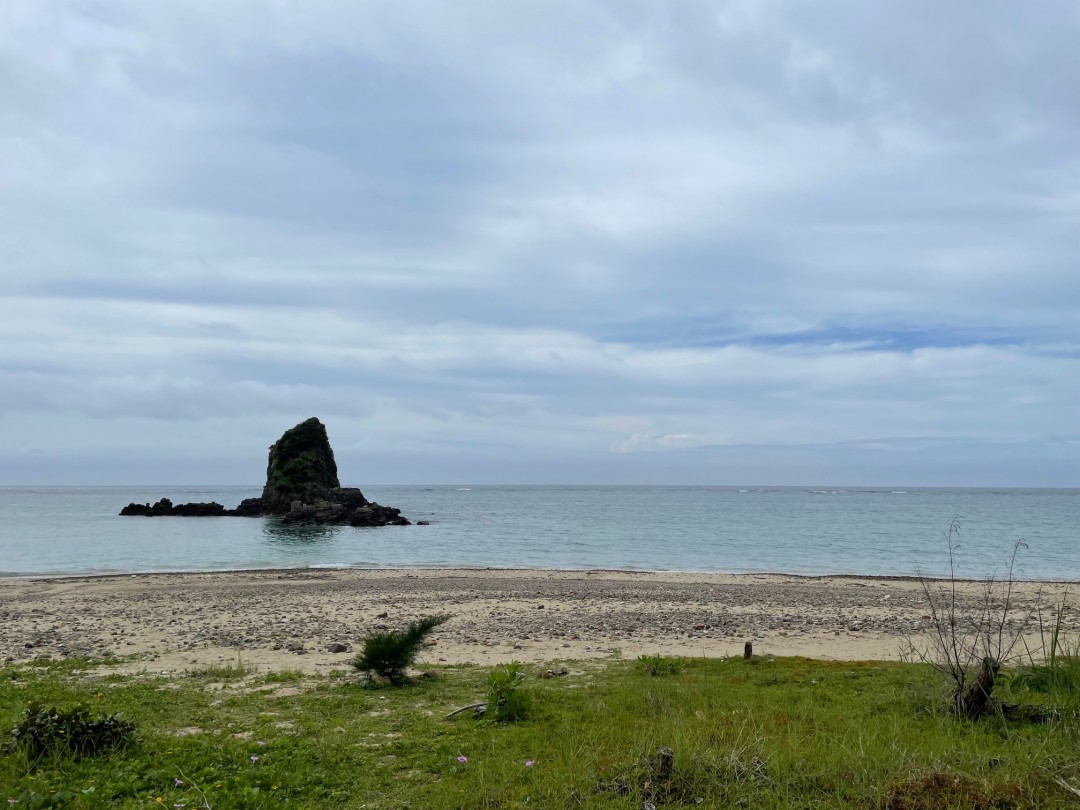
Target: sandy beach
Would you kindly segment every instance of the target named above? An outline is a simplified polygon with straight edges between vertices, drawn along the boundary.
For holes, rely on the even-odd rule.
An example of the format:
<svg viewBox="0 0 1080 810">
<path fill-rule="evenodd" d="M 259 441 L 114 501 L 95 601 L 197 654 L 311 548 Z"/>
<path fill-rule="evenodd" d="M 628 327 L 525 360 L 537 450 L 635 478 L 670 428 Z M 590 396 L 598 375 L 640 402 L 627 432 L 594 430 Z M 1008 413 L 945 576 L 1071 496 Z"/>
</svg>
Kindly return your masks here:
<svg viewBox="0 0 1080 810">
<path fill-rule="evenodd" d="M 755 653 L 850 660 L 898 658 L 906 636 L 919 638 L 929 626 L 929 611 L 921 583 L 910 579 L 588 571 L 485 570 L 305 570 L 0 580 L 0 659 L 9 661 L 113 654 L 125 658 L 124 670 L 169 673 L 240 661 L 261 671 L 286 670 L 321 672 L 344 668 L 366 633 L 399 627 L 410 619 L 435 612 L 452 614 L 421 661 L 428 663 L 493 663 L 515 660 L 536 662 L 656 654 L 717 657 L 742 654 L 744 641 L 752 641 Z M 1072 586 L 1061 583 L 1016 583 L 1014 616 L 1023 617 L 1040 604 L 1046 614 Z M 961 598 L 973 606 L 982 595 L 981 583 L 961 583 Z M 1080 630 L 1080 614 L 1074 606 L 1066 609 L 1065 624 L 1073 638 Z"/>
</svg>

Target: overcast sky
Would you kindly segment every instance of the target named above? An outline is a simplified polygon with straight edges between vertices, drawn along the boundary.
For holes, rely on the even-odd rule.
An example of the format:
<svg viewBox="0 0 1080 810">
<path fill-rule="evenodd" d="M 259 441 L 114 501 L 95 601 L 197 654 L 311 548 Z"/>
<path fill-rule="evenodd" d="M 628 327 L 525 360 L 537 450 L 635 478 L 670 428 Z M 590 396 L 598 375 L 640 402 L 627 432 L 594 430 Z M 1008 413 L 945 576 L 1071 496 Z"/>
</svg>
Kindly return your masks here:
<svg viewBox="0 0 1080 810">
<path fill-rule="evenodd" d="M 3 0 L 0 24 L 0 483 L 262 483 L 268 445 L 293 424 L 314 415 L 326 422 L 345 483 L 629 483 L 1080 486 L 1080 7 L 1073 1 L 724 2 L 617 0 L 518 2 L 355 2 L 351 0 Z"/>
</svg>

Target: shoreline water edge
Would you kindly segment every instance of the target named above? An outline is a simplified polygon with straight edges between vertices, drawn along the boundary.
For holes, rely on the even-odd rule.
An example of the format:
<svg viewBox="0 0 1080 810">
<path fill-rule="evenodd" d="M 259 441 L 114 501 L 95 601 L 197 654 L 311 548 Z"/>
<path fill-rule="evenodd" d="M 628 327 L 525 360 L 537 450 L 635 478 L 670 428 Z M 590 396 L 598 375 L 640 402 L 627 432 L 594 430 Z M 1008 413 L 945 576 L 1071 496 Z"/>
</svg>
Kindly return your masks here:
<svg viewBox="0 0 1080 810">
<path fill-rule="evenodd" d="M 124 580 L 140 577 L 175 577 L 238 574 L 279 574 L 296 575 L 329 571 L 405 573 L 438 573 L 442 572 L 478 574 L 568 574 L 695 577 L 777 578 L 811 581 L 840 580 L 857 580 L 894 582 L 945 582 L 951 579 L 944 575 L 907 575 L 843 572 L 807 573 L 765 570 L 757 571 L 722 571 L 685 569 L 603 568 L 576 567 L 553 568 L 526 566 L 416 565 L 374 565 L 315 564 L 306 566 L 278 567 L 273 566 L 202 569 L 52 573 L 0 574 L 0 582 L 88 580 Z M 1034 586 L 1038 585 L 1080 587 L 1080 579 L 1062 578 L 1017 578 L 1013 580 L 1018 584 Z M 986 582 L 986 577 L 965 576 L 957 574 L 955 582 L 974 585 Z"/>
<path fill-rule="evenodd" d="M 1080 580 L 1075 528 L 1080 524 L 1080 491 L 917 490 L 904 495 L 865 491 L 833 495 L 787 489 L 747 492 L 710 487 L 659 488 L 535 487 L 442 488 L 418 487 L 372 488 L 364 494 L 382 503 L 392 503 L 418 525 L 374 528 L 288 523 L 276 517 L 246 518 L 117 517 L 117 502 L 147 503 L 161 496 L 160 487 L 114 489 L 61 487 L 0 489 L 0 576 L 77 576 L 138 573 L 323 568 L 513 568 L 565 570 L 698 571 L 750 573 L 768 571 L 817 576 L 831 574 L 910 576 L 920 570 L 936 576 L 948 572 L 948 549 L 943 534 L 957 517 L 962 524 L 956 561 L 960 575 L 975 578 L 1006 570 L 1015 541 L 1022 537 L 1029 546 L 1017 557 L 1016 578 L 1036 580 Z M 169 490 L 180 501 L 236 503 L 255 494 L 248 488 L 177 488 Z"/>
</svg>

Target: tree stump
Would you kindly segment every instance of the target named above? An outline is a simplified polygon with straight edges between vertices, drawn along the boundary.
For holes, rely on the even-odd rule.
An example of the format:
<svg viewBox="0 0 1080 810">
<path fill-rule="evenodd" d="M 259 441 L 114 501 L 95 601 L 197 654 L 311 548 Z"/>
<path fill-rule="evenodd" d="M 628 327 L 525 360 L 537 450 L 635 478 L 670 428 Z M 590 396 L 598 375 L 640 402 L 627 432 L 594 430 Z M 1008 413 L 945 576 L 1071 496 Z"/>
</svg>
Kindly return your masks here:
<svg viewBox="0 0 1080 810">
<path fill-rule="evenodd" d="M 674 753 L 672 749 L 667 747 L 662 747 L 657 750 L 654 771 L 655 778 L 658 783 L 663 784 L 670 782 L 674 774 Z"/>
<path fill-rule="evenodd" d="M 954 701 L 958 714 L 972 719 L 976 719 L 989 713 L 992 706 L 992 692 L 1001 664 L 991 656 L 987 656 L 982 659 L 979 671 L 974 681 L 964 689 L 958 690 L 954 696 Z"/>
</svg>

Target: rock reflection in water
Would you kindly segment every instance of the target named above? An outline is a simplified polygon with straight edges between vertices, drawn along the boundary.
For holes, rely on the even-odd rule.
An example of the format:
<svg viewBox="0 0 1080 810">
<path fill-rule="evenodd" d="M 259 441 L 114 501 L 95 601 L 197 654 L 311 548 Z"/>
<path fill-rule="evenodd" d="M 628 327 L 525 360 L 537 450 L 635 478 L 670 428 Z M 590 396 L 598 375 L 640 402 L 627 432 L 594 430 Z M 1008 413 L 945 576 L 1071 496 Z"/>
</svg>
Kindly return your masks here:
<svg viewBox="0 0 1080 810">
<path fill-rule="evenodd" d="M 273 545 L 280 547 L 309 547 L 313 545 L 321 545 L 335 540 L 343 528 L 335 525 L 304 523 L 284 523 L 279 520 L 269 519 L 264 522 L 263 531 L 264 538 Z"/>
</svg>

